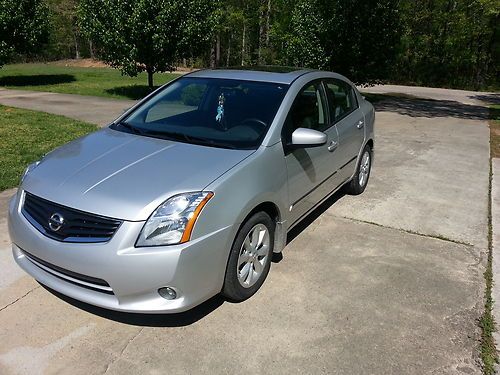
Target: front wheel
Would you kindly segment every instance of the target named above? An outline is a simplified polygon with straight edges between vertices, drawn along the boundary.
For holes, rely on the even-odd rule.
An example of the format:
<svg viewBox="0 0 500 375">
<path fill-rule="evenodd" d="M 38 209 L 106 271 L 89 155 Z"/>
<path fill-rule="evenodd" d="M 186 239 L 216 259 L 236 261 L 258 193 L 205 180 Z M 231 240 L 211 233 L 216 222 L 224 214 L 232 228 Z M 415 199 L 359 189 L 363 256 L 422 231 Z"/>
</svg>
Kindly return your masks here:
<svg viewBox="0 0 500 375">
<path fill-rule="evenodd" d="M 257 292 L 266 278 L 270 268 L 273 251 L 274 243 L 275 224 L 268 214 L 264 212 L 258 212 L 252 216 L 243 224 L 238 233 L 232 247 L 226 271 L 224 284 L 222 293 L 225 297 L 234 302 L 240 302 L 250 297 Z"/>
<path fill-rule="evenodd" d="M 355 174 L 351 181 L 345 185 L 345 190 L 347 194 L 354 195 L 358 195 L 364 192 L 368 182 L 370 176 L 372 159 L 372 151 L 369 145 L 366 145 L 364 149 L 359 163 Z"/>
</svg>

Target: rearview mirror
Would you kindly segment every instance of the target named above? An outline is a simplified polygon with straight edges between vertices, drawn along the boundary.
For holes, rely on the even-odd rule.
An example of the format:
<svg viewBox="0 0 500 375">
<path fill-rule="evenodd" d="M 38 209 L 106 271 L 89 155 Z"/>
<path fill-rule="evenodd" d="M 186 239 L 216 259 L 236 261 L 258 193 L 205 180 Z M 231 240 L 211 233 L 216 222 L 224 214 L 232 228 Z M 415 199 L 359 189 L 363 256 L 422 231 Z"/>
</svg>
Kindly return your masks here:
<svg viewBox="0 0 500 375">
<path fill-rule="evenodd" d="M 326 144 L 327 140 L 327 136 L 322 132 L 316 130 L 305 128 L 297 128 L 292 134 L 292 146 L 309 147 L 315 147 L 320 146 Z"/>
</svg>

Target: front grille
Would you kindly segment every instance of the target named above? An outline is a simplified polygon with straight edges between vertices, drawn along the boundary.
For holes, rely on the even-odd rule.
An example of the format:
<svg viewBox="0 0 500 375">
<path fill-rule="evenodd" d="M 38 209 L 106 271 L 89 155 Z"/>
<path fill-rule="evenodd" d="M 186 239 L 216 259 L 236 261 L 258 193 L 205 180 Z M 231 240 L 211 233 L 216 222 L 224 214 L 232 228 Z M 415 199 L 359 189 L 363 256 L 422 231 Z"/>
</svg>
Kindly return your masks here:
<svg viewBox="0 0 500 375">
<path fill-rule="evenodd" d="M 87 242 L 91 243 L 106 242 L 110 240 L 120 226 L 122 221 L 93 214 L 84 212 L 60 205 L 41 198 L 26 192 L 22 210 L 23 214 L 29 222 L 43 234 L 53 239 L 64 242 Z M 50 227 L 49 223 L 54 214 L 63 219 L 59 228 L 55 231 L 54 224 Z"/>
<path fill-rule="evenodd" d="M 67 282 L 69 282 L 78 286 L 108 294 L 114 294 L 109 284 L 104 280 L 97 278 L 80 274 L 72 271 L 67 270 L 52 264 L 30 254 L 23 250 L 20 251 L 35 265 L 47 272 Z"/>
</svg>

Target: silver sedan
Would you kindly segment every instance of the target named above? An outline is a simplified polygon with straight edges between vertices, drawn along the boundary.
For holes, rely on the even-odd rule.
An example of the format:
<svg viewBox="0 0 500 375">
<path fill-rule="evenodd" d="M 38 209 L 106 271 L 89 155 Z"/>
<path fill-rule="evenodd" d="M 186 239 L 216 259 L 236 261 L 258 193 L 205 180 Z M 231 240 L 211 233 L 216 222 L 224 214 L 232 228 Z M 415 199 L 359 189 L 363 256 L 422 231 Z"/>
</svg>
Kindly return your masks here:
<svg viewBox="0 0 500 375">
<path fill-rule="evenodd" d="M 132 312 L 157 313 L 185 311 L 221 292 L 229 301 L 244 301 L 258 291 L 270 270 L 272 254 L 281 252 L 285 245 L 287 233 L 317 206 L 339 189 L 355 195 L 363 192 L 370 176 L 374 143 L 374 110 L 347 78 L 335 73 L 304 70 L 276 72 L 237 70 L 205 70 L 186 75 L 158 89 L 105 128 L 53 151 L 27 168 L 17 194 L 9 204 L 9 227 L 15 261 L 42 284 L 73 298 L 109 309 Z"/>
</svg>

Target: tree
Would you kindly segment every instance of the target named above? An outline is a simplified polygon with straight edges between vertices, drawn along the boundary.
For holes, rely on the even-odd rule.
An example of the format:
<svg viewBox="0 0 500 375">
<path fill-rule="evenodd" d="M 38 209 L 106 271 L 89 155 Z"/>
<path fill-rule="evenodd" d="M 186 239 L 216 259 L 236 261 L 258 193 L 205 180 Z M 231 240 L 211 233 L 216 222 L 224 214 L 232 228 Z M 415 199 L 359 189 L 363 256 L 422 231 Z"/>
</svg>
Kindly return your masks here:
<svg viewBox="0 0 500 375">
<path fill-rule="evenodd" d="M 495 64 L 499 46 L 500 0 L 440 0 L 421 2 L 410 0 L 403 0 L 401 6 L 403 25 L 402 43 L 398 60 L 397 78 L 402 81 L 417 84 L 437 86 L 470 87 L 478 89 L 488 81 L 498 80 L 498 64 Z"/>
<path fill-rule="evenodd" d="M 216 21 L 216 13 L 217 1 L 205 0 L 137 0 L 133 1 L 109 0 L 81 0 L 79 8 L 80 26 L 82 30 L 93 43 L 98 56 L 112 66 L 121 70 L 123 74 L 135 76 L 142 71 L 148 72 L 148 86 L 153 89 L 153 74 L 157 72 L 172 71 L 179 60 L 183 58 L 194 56 L 209 46 L 212 39 L 212 34 Z"/>
<path fill-rule="evenodd" d="M 80 58 L 82 54 L 86 54 L 88 49 L 84 40 L 81 40 L 77 22 L 76 11 L 78 0 L 46 0 L 51 14 L 51 24 L 49 40 L 47 45 L 43 52 L 44 58 L 50 59 L 73 58 Z"/>
<path fill-rule="evenodd" d="M 289 34 L 286 38 L 286 53 L 290 65 L 301 67 L 307 67 L 320 69 L 325 68 L 328 61 L 328 55 L 324 48 L 325 44 L 322 39 L 325 37 L 324 33 L 327 22 L 319 7 L 319 1 L 302 0 L 297 2 L 292 14 L 291 21 L 291 27 Z"/>
<path fill-rule="evenodd" d="M 375 2 L 367 0 L 341 0 L 337 1 L 321 0 L 302 0 L 297 2 L 292 17 L 286 49 L 288 60 L 291 64 L 315 68 L 333 70 L 346 75 L 357 83 L 371 83 L 388 77 L 395 60 L 399 41 L 399 23 L 398 0 L 379 0 Z"/>
<path fill-rule="evenodd" d="M 0 0 L 0 67 L 11 60 L 17 54 L 26 54 L 31 55 L 39 51 L 43 45 L 48 39 L 49 24 L 48 9 L 43 0 Z"/>
</svg>

